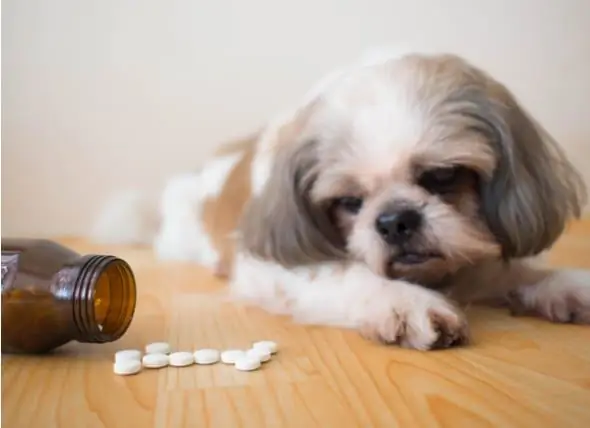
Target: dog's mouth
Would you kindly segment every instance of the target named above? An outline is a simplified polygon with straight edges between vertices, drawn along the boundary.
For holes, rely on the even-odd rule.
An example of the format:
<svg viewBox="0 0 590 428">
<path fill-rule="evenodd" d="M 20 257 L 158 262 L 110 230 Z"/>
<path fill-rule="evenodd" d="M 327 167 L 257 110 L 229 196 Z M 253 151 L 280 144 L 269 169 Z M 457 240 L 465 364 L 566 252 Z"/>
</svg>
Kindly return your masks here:
<svg viewBox="0 0 590 428">
<path fill-rule="evenodd" d="M 437 284 L 442 278 L 446 271 L 446 266 L 444 254 L 428 249 L 419 248 L 419 250 L 411 249 L 400 249 L 395 253 L 391 255 L 385 268 L 385 272 L 386 276 L 392 279 L 402 279 L 425 286 L 432 284 Z"/>
<path fill-rule="evenodd" d="M 394 257 L 391 262 L 392 264 L 405 265 L 419 265 L 425 263 L 434 259 L 441 259 L 442 255 L 438 253 L 432 252 L 419 252 L 403 251 Z"/>
</svg>

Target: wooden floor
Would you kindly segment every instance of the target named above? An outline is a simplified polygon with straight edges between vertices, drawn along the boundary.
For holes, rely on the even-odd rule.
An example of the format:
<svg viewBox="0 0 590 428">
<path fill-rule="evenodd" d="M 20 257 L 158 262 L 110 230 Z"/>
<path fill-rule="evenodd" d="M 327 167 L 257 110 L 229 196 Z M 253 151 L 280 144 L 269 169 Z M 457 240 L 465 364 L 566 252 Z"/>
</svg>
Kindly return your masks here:
<svg viewBox="0 0 590 428">
<path fill-rule="evenodd" d="M 302 327 L 255 310 L 235 307 L 221 300 L 218 292 L 224 285 L 196 266 L 155 263 L 148 250 L 121 248 L 102 248 L 71 240 L 65 242 L 82 252 L 112 252 L 127 259 L 135 269 L 140 289 L 136 317 L 127 335 L 115 344 L 87 346 L 72 343 L 53 356 L 41 358 L 2 356 L 2 428 L 99 427 L 145 428 L 150 427 L 298 427 L 344 428 L 349 427 L 561 427 L 590 427 L 590 327 L 555 325 L 534 319 L 514 318 L 496 309 L 471 309 L 469 314 L 476 343 L 465 349 L 424 353 L 370 344 L 353 333 L 335 329 Z M 280 353 L 260 371 L 249 373 L 236 372 L 232 367 L 220 365 L 146 371 L 130 378 L 112 375 L 113 352 L 123 348 L 140 348 L 152 341 L 168 341 L 177 349 L 247 347 L 252 341 L 271 338 L 281 345 Z M 551 259 L 556 265 L 590 267 L 590 221 L 574 225 L 553 251 Z"/>
</svg>

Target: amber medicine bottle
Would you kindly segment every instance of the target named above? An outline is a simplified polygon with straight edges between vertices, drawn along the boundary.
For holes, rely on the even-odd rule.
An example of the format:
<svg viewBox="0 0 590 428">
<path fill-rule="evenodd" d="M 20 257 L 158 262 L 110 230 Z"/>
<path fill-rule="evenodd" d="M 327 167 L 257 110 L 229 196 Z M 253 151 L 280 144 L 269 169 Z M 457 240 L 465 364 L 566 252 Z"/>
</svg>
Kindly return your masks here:
<svg viewBox="0 0 590 428">
<path fill-rule="evenodd" d="M 126 332 L 133 318 L 136 302 L 136 284 L 132 270 L 124 260 L 108 255 L 81 255 L 55 242 L 38 239 L 2 239 L 1 268 L 1 343 L 2 353 L 45 353 L 72 341 L 87 343 L 103 343 L 116 341 Z"/>
</svg>

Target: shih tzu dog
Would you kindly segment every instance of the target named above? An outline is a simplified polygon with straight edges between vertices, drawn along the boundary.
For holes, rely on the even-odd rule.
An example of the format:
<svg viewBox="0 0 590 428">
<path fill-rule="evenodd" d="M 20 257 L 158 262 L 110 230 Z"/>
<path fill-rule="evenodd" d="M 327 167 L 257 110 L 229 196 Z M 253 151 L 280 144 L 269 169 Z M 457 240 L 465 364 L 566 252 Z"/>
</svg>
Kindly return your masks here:
<svg viewBox="0 0 590 428">
<path fill-rule="evenodd" d="M 420 350 L 450 347 L 468 342 L 469 332 L 461 304 L 501 298 L 515 309 L 557 322 L 590 323 L 590 275 L 582 271 L 549 269 L 540 262 L 539 255 L 553 245 L 570 219 L 580 216 L 587 195 L 582 179 L 554 141 L 524 110 L 505 86 L 461 57 L 449 54 L 406 53 L 372 58 L 330 74 L 311 90 L 296 108 L 271 122 L 252 137 L 224 146 L 200 172 L 172 179 L 163 195 L 155 248 L 161 258 L 193 260 L 228 276 L 232 295 L 274 313 L 290 315 L 299 322 L 354 328 L 370 339 Z"/>
</svg>

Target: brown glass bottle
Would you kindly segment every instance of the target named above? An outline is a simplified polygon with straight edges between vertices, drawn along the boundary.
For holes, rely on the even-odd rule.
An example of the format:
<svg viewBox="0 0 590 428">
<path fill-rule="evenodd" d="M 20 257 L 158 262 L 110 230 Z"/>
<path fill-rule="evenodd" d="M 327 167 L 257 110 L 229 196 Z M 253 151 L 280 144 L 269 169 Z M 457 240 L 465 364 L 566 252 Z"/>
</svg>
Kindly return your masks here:
<svg viewBox="0 0 590 428">
<path fill-rule="evenodd" d="M 39 239 L 2 239 L 2 284 L 1 343 L 2 353 L 45 353 L 72 341 L 87 343 L 105 343 L 117 340 L 126 332 L 133 318 L 136 302 L 136 287 L 134 275 L 130 267 L 124 260 L 108 255 L 81 255 L 55 242 Z"/>
</svg>

